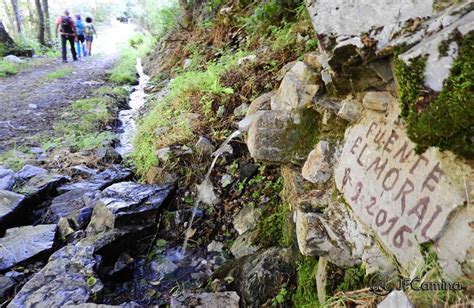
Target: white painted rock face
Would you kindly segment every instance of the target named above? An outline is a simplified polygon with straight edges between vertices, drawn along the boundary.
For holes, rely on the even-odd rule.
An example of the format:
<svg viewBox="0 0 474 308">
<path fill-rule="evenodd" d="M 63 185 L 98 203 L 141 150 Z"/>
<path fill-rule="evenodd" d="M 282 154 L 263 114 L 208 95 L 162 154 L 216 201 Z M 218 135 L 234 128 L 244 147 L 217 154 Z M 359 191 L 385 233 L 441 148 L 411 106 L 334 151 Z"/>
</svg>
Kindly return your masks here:
<svg viewBox="0 0 474 308">
<path fill-rule="evenodd" d="M 416 155 L 413 150 L 414 146 L 401 126 L 397 124 L 399 112 L 398 106 L 388 106 L 388 118 L 382 113 L 367 111 L 359 123 L 346 130 L 345 143 L 341 157 L 335 171 L 336 186 L 343 194 L 347 202 L 361 221 L 370 227 L 388 249 L 404 267 L 410 268 L 423 260 L 418 245 L 438 238 L 448 222 L 448 217 L 453 210 L 466 202 L 465 181 L 473 170 L 449 152 L 441 153 L 432 147 L 422 155 Z"/>
<path fill-rule="evenodd" d="M 319 34 L 335 36 L 346 35 L 359 35 L 363 32 L 368 32 L 371 28 L 391 24 L 409 19 L 409 18 L 430 16 L 432 13 L 433 0 L 380 0 L 376 1 L 366 0 L 351 1 L 343 0 L 307 0 L 306 2 L 314 27 Z"/>
</svg>

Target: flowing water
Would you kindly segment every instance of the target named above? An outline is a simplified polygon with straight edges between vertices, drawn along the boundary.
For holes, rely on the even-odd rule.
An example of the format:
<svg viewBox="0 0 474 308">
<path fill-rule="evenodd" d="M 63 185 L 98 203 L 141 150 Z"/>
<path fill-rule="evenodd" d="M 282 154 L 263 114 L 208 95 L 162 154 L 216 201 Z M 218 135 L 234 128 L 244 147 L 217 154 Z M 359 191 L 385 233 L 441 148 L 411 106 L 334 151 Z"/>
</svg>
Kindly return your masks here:
<svg viewBox="0 0 474 308">
<path fill-rule="evenodd" d="M 149 81 L 149 77 L 144 73 L 141 59 L 137 58 L 136 70 L 139 76 L 139 84 L 133 87 L 129 102 L 130 109 L 126 110 L 122 110 L 119 114 L 119 118 L 121 125 L 119 129 L 120 137 L 120 144 L 116 149 L 123 157 L 132 152 L 133 148 L 133 141 L 136 131 L 136 121 L 140 108 L 145 104 L 147 96 L 145 90 Z M 211 173 L 219 157 L 228 150 L 229 142 L 235 138 L 241 136 L 242 132 L 240 130 L 236 130 L 229 136 L 213 154 L 214 158 L 202 183 L 197 186 L 197 198 L 194 204 L 191 218 L 188 225 L 183 246 L 181 250 L 176 250 L 176 258 L 184 258 L 188 242 L 192 235 L 193 231 L 192 226 L 195 218 L 197 207 L 201 202 L 206 204 L 213 205 L 220 201 L 214 192 L 214 188 L 210 180 Z M 157 95 L 162 96 L 166 96 L 167 86 Z"/>
<path fill-rule="evenodd" d="M 139 84 L 133 87 L 129 102 L 130 109 L 120 111 L 119 118 L 121 125 L 119 128 L 120 138 L 120 145 L 116 149 L 118 153 L 125 156 L 133 151 L 133 141 L 136 131 L 136 118 L 141 107 L 145 104 L 147 95 L 144 90 L 147 86 L 150 78 L 144 73 L 142 63 L 140 58 L 137 58 L 136 70 L 139 76 Z"/>
<path fill-rule="evenodd" d="M 227 147 L 230 141 L 237 137 L 241 136 L 242 132 L 239 130 L 237 130 L 227 137 L 227 138 L 221 145 L 218 150 L 213 153 L 214 158 L 205 177 L 205 178 L 201 184 L 197 185 L 197 198 L 194 204 L 191 218 L 189 223 L 188 228 L 185 234 L 185 240 L 182 248 L 180 253 L 181 257 L 185 257 L 187 245 L 190 238 L 194 234 L 192 227 L 198 205 L 202 202 L 209 205 L 215 205 L 218 201 L 218 197 L 215 195 L 213 186 L 210 180 L 210 176 L 213 169 L 214 168 L 218 158 L 227 151 Z"/>
</svg>

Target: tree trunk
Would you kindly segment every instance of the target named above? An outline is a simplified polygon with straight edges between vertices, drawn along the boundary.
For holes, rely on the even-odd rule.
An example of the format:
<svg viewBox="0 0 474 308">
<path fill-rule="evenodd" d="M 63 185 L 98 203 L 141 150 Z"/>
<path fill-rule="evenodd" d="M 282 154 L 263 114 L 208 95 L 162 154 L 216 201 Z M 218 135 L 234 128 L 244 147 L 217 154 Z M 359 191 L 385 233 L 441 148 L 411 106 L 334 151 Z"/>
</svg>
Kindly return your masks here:
<svg viewBox="0 0 474 308">
<path fill-rule="evenodd" d="M 15 46 L 15 43 L 6 30 L 1 20 L 0 21 L 0 43 L 4 45 L 7 49 Z"/>
<path fill-rule="evenodd" d="M 3 5 L 5 9 L 6 16 L 8 17 L 8 26 L 10 30 L 10 31 L 14 31 L 16 29 L 13 15 L 14 15 L 11 8 L 7 3 L 5 0 L 3 0 Z"/>
<path fill-rule="evenodd" d="M 22 30 L 22 21 L 19 4 L 18 5 L 18 0 L 11 0 L 11 2 L 16 21 L 17 29 L 18 34 L 21 36 L 23 31 Z"/>
<path fill-rule="evenodd" d="M 44 46 L 46 45 L 45 38 L 45 27 L 44 16 L 40 0 L 35 0 L 36 9 L 38 17 L 38 40 L 40 44 Z"/>
<path fill-rule="evenodd" d="M 49 7 L 48 0 L 42 0 L 42 3 L 44 15 L 44 22 L 46 30 L 46 34 L 48 42 L 51 42 L 52 39 L 51 34 L 51 27 L 50 20 Z"/>
</svg>

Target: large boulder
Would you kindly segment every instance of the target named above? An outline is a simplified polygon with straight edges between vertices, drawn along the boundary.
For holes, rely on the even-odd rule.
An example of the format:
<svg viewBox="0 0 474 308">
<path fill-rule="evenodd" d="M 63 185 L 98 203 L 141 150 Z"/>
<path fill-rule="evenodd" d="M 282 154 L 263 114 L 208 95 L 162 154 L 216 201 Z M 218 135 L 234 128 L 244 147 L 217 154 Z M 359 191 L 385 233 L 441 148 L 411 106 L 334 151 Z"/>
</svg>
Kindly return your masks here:
<svg viewBox="0 0 474 308">
<path fill-rule="evenodd" d="M 15 184 L 15 182 L 14 171 L 0 166 L 0 190 L 12 190 Z"/>
<path fill-rule="evenodd" d="M 271 111 L 262 111 L 255 114 L 248 131 L 247 145 L 249 149 L 251 156 L 257 160 L 278 163 L 284 163 L 294 161 L 302 161 L 313 147 L 316 142 L 317 134 L 319 128 L 318 124 L 319 117 L 318 113 L 308 110 L 304 110 L 292 113 L 284 110 L 273 110 Z"/>
<path fill-rule="evenodd" d="M 290 280 L 295 273 L 294 262 L 292 259 L 292 254 L 290 249 L 273 247 L 269 249 L 240 259 L 231 264 L 220 269 L 217 275 L 227 279 L 233 277 L 233 282 L 230 287 L 236 289 L 241 297 L 242 305 L 246 307 L 260 307 L 276 296 L 282 285 Z"/>
<path fill-rule="evenodd" d="M 80 245 L 69 245 L 59 250 L 51 256 L 47 265 L 24 285 L 7 307 L 11 308 L 22 307 L 46 306 L 47 307 L 61 307 L 68 304 L 80 304 L 85 303 L 92 298 L 93 290 L 102 289 L 102 284 L 98 278 L 94 278 L 95 274 L 94 268 L 97 262 L 94 256 L 94 248 L 90 246 L 84 247 Z"/>
<path fill-rule="evenodd" d="M 15 215 L 20 212 L 24 203 L 25 197 L 19 194 L 5 190 L 0 190 L 0 233 L 6 228 L 12 225 Z"/>
<path fill-rule="evenodd" d="M 296 231 L 298 246 L 302 254 L 308 256 L 323 256 L 332 263 L 342 267 L 350 267 L 364 262 L 368 273 L 379 271 L 386 272 L 391 272 L 394 268 L 393 264 L 385 257 L 385 253 L 364 229 L 364 226 L 356 220 L 344 204 L 335 202 L 330 204 L 323 214 L 314 212 L 305 211 L 297 207 L 295 215 Z"/>
<path fill-rule="evenodd" d="M 87 234 L 92 234 L 112 229 L 119 226 L 140 225 L 147 225 L 156 223 L 157 215 L 162 205 L 166 203 L 172 195 L 174 190 L 174 185 L 168 184 L 159 186 L 155 185 L 143 185 L 132 182 L 122 182 L 113 185 L 104 190 L 94 208 L 91 221 L 87 229 Z"/>
<path fill-rule="evenodd" d="M 103 290 L 103 285 L 98 275 L 97 271 L 103 259 L 112 260 L 119 255 L 118 249 L 125 247 L 136 249 L 137 241 L 148 237 L 155 232 L 156 228 L 137 226 L 133 228 L 124 228 L 111 230 L 100 234 L 88 236 L 75 244 L 71 244 L 60 249 L 51 256 L 46 266 L 33 276 L 16 295 L 7 308 L 24 307 L 46 307 L 57 308 L 72 305 L 84 304 L 97 298 L 98 294 Z"/>
<path fill-rule="evenodd" d="M 33 173 L 21 173 L 16 175 L 23 181 L 17 190 L 26 195 L 28 199 L 32 200 L 35 199 L 42 199 L 45 195 L 56 194 L 57 188 L 70 180 L 68 177 L 62 175 L 43 173 L 45 172 L 39 172 L 35 174 Z M 30 177 L 30 175 L 34 175 Z"/>
<path fill-rule="evenodd" d="M 5 234 L 0 240 L 0 246 L 2 249 L 2 258 L 0 258 L 0 271 L 3 270 L 8 269 L 21 262 L 29 259 L 43 252 L 50 250 L 53 246 L 55 242 L 56 229 L 57 229 L 56 225 L 40 225 L 36 226 L 27 226 L 9 229 L 7 230 Z"/>
<path fill-rule="evenodd" d="M 410 0 L 402 0 L 398 1 L 386 0 L 373 1 L 365 0 L 350 2 L 343 0 L 307 0 L 306 5 L 310 14 L 314 27 L 319 35 L 328 37 L 351 36 L 357 36 L 374 28 L 404 21 L 411 18 L 420 17 L 427 17 L 431 15 L 433 10 L 433 0 L 422 0 L 414 2 Z"/>
<path fill-rule="evenodd" d="M 472 247 L 465 237 L 470 232 L 466 222 L 457 226 L 455 213 L 461 209 L 462 205 L 468 203 L 469 199 L 466 193 L 467 181 L 474 172 L 471 166 L 448 151 L 442 152 L 432 147 L 422 154 L 416 154 L 414 144 L 408 139 L 404 124 L 399 121 L 400 108 L 396 105 L 389 105 L 386 113 L 367 110 L 357 124 L 346 130 L 343 148 L 334 172 L 336 185 L 359 221 L 366 225 L 387 250 L 394 255 L 403 268 L 409 270 L 422 265 L 424 261 L 420 248 L 422 244 L 439 239 L 442 234 L 452 228 L 461 232 L 450 232 L 451 236 L 443 241 L 444 245 L 437 247 L 437 254 L 454 259 L 463 264 L 469 256 L 468 252 Z M 466 212 L 468 219 L 473 220 L 472 213 Z M 454 257 L 447 251 L 455 253 Z M 461 242 L 463 245 L 454 245 Z"/>
</svg>

